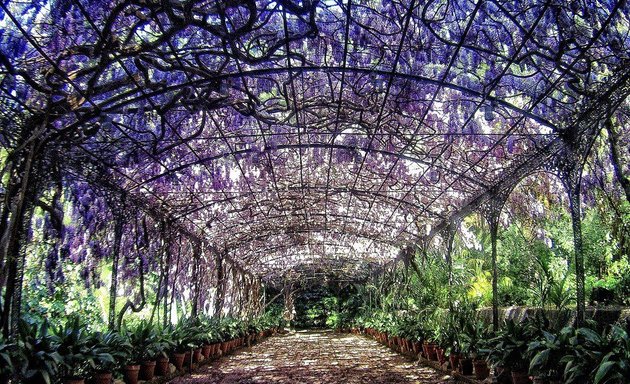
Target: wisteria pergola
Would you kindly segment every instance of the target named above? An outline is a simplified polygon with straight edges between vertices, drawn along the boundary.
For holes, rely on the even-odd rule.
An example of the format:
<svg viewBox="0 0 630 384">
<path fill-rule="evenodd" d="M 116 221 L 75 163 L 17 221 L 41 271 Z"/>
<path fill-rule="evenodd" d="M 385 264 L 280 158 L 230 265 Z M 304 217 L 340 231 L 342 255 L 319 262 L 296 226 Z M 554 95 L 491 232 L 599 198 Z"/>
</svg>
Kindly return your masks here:
<svg viewBox="0 0 630 384">
<path fill-rule="evenodd" d="M 84 219 L 94 224 L 113 221 L 115 273 L 126 221 L 133 221 L 130 211 L 143 213 L 173 242 L 186 238 L 192 245 L 185 257 L 198 269 L 195 276 L 211 273 L 218 263 L 229 262 L 252 279 L 275 282 L 288 276 L 329 276 L 352 279 L 426 244 L 436 235 L 446 236 L 465 215 L 481 211 L 491 225 L 494 261 L 500 211 L 513 188 L 524 178 L 539 171 L 557 176 L 566 188 L 573 220 L 579 320 L 584 313 L 584 287 L 580 225 L 580 189 L 582 169 L 594 139 L 630 93 L 630 8 L 625 1 L 359 0 L 206 0 L 127 0 L 123 1 L 58 0 L 0 3 L 1 138 L 7 159 L 2 175 L 8 180 L 2 203 L 2 283 L 6 290 L 3 330 L 10 329 L 11 318 L 19 315 L 24 247 L 31 211 L 42 195 L 58 187 L 95 190 L 108 201 L 104 209 Z M 494 282 L 496 308 L 496 264 Z"/>
</svg>

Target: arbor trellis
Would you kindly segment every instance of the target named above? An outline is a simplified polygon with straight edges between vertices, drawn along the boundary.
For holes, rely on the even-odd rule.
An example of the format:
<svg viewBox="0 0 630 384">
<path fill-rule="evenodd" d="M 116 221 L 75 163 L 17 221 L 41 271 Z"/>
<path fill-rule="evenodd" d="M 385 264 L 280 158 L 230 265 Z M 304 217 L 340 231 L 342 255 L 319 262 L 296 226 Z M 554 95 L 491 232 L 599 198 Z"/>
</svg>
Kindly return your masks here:
<svg viewBox="0 0 630 384">
<path fill-rule="evenodd" d="M 630 86 L 629 7 L 625 1 L 365 1 L 361 0 L 299 1 L 152 1 L 98 2 L 63 0 L 51 2 L 1 3 L 1 66 L 3 174 L 1 280 L 4 293 L 2 328 L 7 335 L 19 317 L 24 257 L 34 208 L 46 211 L 56 252 L 80 253 L 82 258 L 113 258 L 112 299 L 116 297 L 119 264 L 136 252 L 144 268 L 161 268 L 159 303 L 165 322 L 176 291 L 194 301 L 194 311 L 235 305 L 238 300 L 226 302 L 225 292 L 247 286 L 259 293 L 261 282 L 281 281 L 289 270 L 306 277 L 315 273 L 350 279 L 397 257 L 402 249 L 428 241 L 473 211 L 483 211 L 492 227 L 492 243 L 496 244 L 498 216 L 509 193 L 526 175 L 547 170 L 565 183 L 573 221 L 579 321 L 584 317 L 584 278 L 580 215 L 580 184 L 583 165 L 601 128 L 620 124 Z M 75 225 L 88 235 L 67 234 L 60 195 L 76 209 Z M 250 296 L 237 311 L 258 310 L 259 302 Z M 210 296 L 208 282 L 213 282 L 218 291 Z M 242 289 L 229 297 L 249 297 Z M 116 316 L 110 309 L 110 325 Z"/>
</svg>

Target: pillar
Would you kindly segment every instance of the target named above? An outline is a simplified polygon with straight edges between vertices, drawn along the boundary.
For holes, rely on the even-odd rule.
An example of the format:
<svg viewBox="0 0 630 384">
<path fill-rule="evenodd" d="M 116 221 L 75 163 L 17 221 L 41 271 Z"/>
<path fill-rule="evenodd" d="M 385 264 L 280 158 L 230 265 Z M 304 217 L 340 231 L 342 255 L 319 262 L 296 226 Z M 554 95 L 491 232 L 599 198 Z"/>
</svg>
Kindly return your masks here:
<svg viewBox="0 0 630 384">
<path fill-rule="evenodd" d="M 581 184 L 583 165 L 583 161 L 580 161 L 580 157 L 572 150 L 570 146 L 566 145 L 565 151 L 558 155 L 556 165 L 558 174 L 565 188 L 569 202 L 569 208 L 572 224 L 574 251 L 574 264 L 576 283 L 576 326 L 580 327 L 584 324 L 585 318 L 585 294 L 584 283 L 585 279 L 583 243 L 581 227 L 582 223 L 581 200 Z"/>
<path fill-rule="evenodd" d="M 499 305 L 498 290 L 498 277 L 497 254 L 497 243 L 501 212 L 512 189 L 510 188 L 497 191 L 491 194 L 490 198 L 482 208 L 482 213 L 489 226 L 491 241 L 491 262 L 492 284 L 492 318 L 493 330 L 496 331 L 499 329 L 499 313 L 498 309 Z"/>
</svg>

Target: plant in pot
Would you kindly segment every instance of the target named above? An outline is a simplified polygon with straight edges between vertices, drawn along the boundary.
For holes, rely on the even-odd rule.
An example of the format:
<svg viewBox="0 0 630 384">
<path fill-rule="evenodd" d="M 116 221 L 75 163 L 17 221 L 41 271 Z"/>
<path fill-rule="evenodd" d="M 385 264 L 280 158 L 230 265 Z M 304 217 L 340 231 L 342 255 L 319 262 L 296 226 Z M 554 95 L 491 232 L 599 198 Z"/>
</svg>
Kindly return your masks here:
<svg viewBox="0 0 630 384">
<path fill-rule="evenodd" d="M 459 361 L 460 373 L 464 375 L 473 375 L 474 362 L 478 360 L 480 347 L 480 340 L 483 334 L 483 324 L 479 322 L 468 322 L 459 335 L 459 341 L 460 343 L 462 356 Z"/>
<path fill-rule="evenodd" d="M 156 358 L 155 374 L 159 376 L 166 376 L 169 372 L 169 353 L 174 347 L 174 343 L 171 337 L 171 333 L 167 328 L 156 330 L 156 337 L 157 341 L 155 346 Z"/>
<path fill-rule="evenodd" d="M 630 323 L 626 323 L 625 327 L 613 325 L 606 336 L 608 343 L 608 352 L 602 358 L 597 367 L 594 378 L 594 384 L 623 383 L 630 378 L 630 334 L 629 336 Z"/>
<path fill-rule="evenodd" d="M 218 334 L 214 325 L 210 320 L 204 322 L 200 329 L 199 339 L 202 346 L 202 356 L 207 360 L 214 351 L 215 345 L 218 340 Z"/>
<path fill-rule="evenodd" d="M 5 340 L 1 332 L 0 335 L 0 384 L 6 384 L 11 377 L 14 373 L 13 359 L 12 355 L 14 354 L 14 345 Z"/>
<path fill-rule="evenodd" d="M 53 342 L 61 359 L 59 366 L 59 372 L 62 383 L 69 384 L 80 384 L 84 383 L 89 370 L 96 367 L 95 360 L 114 362 L 113 358 L 110 354 L 94 348 L 93 337 L 87 331 L 87 327 L 77 316 L 67 319 L 66 324 L 55 329 L 52 335 Z"/>
<path fill-rule="evenodd" d="M 542 337 L 531 341 L 528 345 L 527 353 L 531 358 L 529 366 L 529 374 L 534 377 L 534 381 L 547 382 L 561 382 L 565 364 L 562 360 L 564 356 L 569 355 L 572 348 L 570 341 L 576 330 L 572 327 L 566 327 L 556 334 L 545 331 L 542 332 Z"/>
<path fill-rule="evenodd" d="M 185 359 L 184 363 L 187 365 L 198 362 L 202 354 L 202 346 L 204 342 L 204 331 L 202 326 L 197 319 L 190 319 L 186 321 L 186 331 L 180 341 L 185 353 Z"/>
<path fill-rule="evenodd" d="M 561 361 L 565 366 L 563 377 L 563 383 L 578 383 L 589 382 L 601 384 L 626 383 L 628 375 L 628 332 L 618 326 L 614 326 L 600 334 L 595 330 L 588 327 L 577 328 L 574 335 L 570 339 L 571 347 Z"/>
<path fill-rule="evenodd" d="M 183 369 L 186 352 L 189 350 L 188 341 L 190 337 L 189 334 L 191 331 L 184 322 L 180 322 L 174 326 L 169 326 L 165 331 L 172 344 L 170 359 L 177 370 L 181 370 Z"/>
<path fill-rule="evenodd" d="M 30 323 L 24 320 L 20 322 L 17 346 L 19 352 L 19 363 L 15 367 L 21 384 L 51 384 L 58 373 L 58 368 L 62 361 L 61 357 L 57 351 L 57 347 L 49 330 L 47 322 L 40 324 Z"/>
<path fill-rule="evenodd" d="M 132 345 L 117 331 L 114 330 L 103 333 L 94 333 L 92 342 L 93 348 L 102 353 L 97 353 L 94 359 L 95 366 L 92 371 L 92 384 L 108 384 L 112 382 L 113 372 L 119 369 L 123 363 L 127 362 Z M 112 359 L 106 357 L 108 354 Z"/>
<path fill-rule="evenodd" d="M 520 323 L 510 319 L 505 324 L 495 337 L 488 342 L 491 347 L 487 360 L 495 366 L 510 370 L 514 384 L 529 383 L 529 379 L 527 371 L 529 364 L 527 351 L 529 343 L 533 340 L 540 339 L 541 330 L 527 321 Z"/>
<path fill-rule="evenodd" d="M 131 346 L 131 348 L 125 369 L 126 375 L 128 381 L 134 382 L 133 376 L 137 370 L 139 379 L 150 380 L 153 378 L 156 364 L 156 358 L 161 349 L 161 345 L 154 327 L 146 321 L 142 321 L 135 326 L 123 329 L 123 335 Z"/>
<path fill-rule="evenodd" d="M 440 364 L 444 364 L 446 361 L 446 356 L 445 352 L 450 338 L 449 334 L 448 324 L 438 324 L 433 330 L 433 334 L 432 338 L 436 344 L 435 351 L 437 360 Z"/>
<path fill-rule="evenodd" d="M 452 318 L 448 321 L 442 340 L 443 345 L 445 348 L 445 356 L 448 357 L 450 369 L 454 370 L 458 369 L 459 361 L 462 356 L 460 336 L 460 330 L 457 326 L 457 324 Z"/>
</svg>

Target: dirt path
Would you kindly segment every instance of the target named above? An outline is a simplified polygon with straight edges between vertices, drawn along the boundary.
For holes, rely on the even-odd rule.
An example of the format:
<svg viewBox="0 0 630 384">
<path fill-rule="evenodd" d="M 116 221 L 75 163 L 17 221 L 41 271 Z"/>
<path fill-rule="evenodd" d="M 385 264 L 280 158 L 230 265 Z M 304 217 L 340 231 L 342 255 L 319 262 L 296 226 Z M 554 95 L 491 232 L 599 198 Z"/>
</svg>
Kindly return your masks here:
<svg viewBox="0 0 630 384">
<path fill-rule="evenodd" d="M 288 384 L 317 383 L 327 384 L 332 383 L 354 384 L 359 383 L 371 384 L 386 383 L 452 383 L 452 379 L 430 368 L 420 366 L 393 352 L 373 340 L 349 334 L 336 334 L 329 332 L 300 332 L 281 336 L 275 336 L 251 348 L 241 350 L 231 355 L 221 359 L 191 375 L 187 375 L 171 381 L 172 384 L 207 383 L 236 384 L 284 383 Z"/>
</svg>

